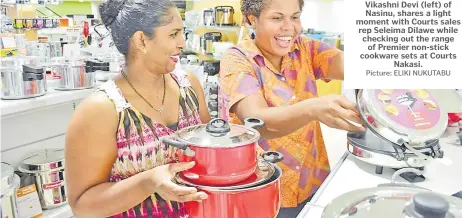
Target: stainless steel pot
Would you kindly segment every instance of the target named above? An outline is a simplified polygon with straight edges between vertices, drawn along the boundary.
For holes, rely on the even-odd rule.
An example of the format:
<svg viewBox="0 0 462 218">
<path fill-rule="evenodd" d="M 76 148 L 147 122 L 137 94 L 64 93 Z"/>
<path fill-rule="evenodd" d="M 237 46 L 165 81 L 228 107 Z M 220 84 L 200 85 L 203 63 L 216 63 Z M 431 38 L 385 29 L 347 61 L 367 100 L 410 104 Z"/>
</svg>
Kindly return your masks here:
<svg viewBox="0 0 462 218">
<path fill-rule="evenodd" d="M 204 40 L 203 47 L 204 53 L 212 55 L 214 52 L 213 42 L 217 42 L 221 40 L 222 36 L 222 33 L 220 32 L 208 32 L 203 35 Z"/>
<path fill-rule="evenodd" d="M 402 185 L 393 183 L 391 184 L 383 184 L 373 188 L 355 190 L 344 194 L 336 198 L 325 207 L 321 218 L 357 217 L 366 218 L 457 218 L 462 217 L 462 199 L 437 193 L 411 185 Z"/>
<path fill-rule="evenodd" d="M 123 68 L 125 64 L 125 58 L 123 55 L 119 54 L 108 54 L 97 58 L 98 60 L 103 62 L 107 62 L 109 63 L 109 67 L 108 71 L 112 72 L 113 73 L 120 73 Z"/>
<path fill-rule="evenodd" d="M 19 188 L 20 184 L 20 180 L 18 175 L 14 174 L 14 168 L 9 165 L 1 162 L 1 189 L 0 193 L 1 197 L 1 206 L 0 213 L 2 218 L 18 218 L 18 212 L 16 196 L 16 192 Z"/>
<path fill-rule="evenodd" d="M 44 72 L 43 68 L 31 66 L 32 65 L 23 65 L 23 69 L 21 70 L 17 67 L 1 67 L 2 91 L 1 99 L 8 100 L 31 98 L 45 95 L 47 86 Z"/>
<path fill-rule="evenodd" d="M 219 25 L 234 25 L 234 8 L 231 6 L 218 6 L 215 8 L 215 12 L 216 18 L 215 16 L 216 24 Z"/>
<path fill-rule="evenodd" d="M 50 44 L 48 43 L 30 42 L 26 44 L 26 49 L 28 57 L 29 56 L 37 56 L 46 57 L 50 57 Z"/>
<path fill-rule="evenodd" d="M 86 60 L 85 62 L 87 67 L 87 72 L 89 68 L 92 68 L 94 72 L 95 71 L 103 71 L 113 73 L 120 73 L 125 65 L 125 61 L 124 57 L 120 55 L 109 54 L 101 57 L 94 58 Z"/>
<path fill-rule="evenodd" d="M 66 203 L 67 201 L 67 194 L 65 186 L 64 159 L 64 149 L 54 149 L 52 150 L 47 150 L 33 154 L 23 159 L 18 169 L 22 174 L 32 177 L 32 180 L 36 185 L 40 200 L 43 209 L 50 209 L 58 207 Z"/>
<path fill-rule="evenodd" d="M 63 55 L 62 47 L 62 43 L 58 41 L 54 41 L 56 42 L 50 42 L 48 43 L 50 47 L 50 52 L 49 56 L 52 57 L 62 57 Z"/>
<path fill-rule="evenodd" d="M 215 25 L 215 13 L 214 8 L 205 8 L 203 11 L 203 25 L 207 26 L 211 26 Z"/>
<path fill-rule="evenodd" d="M 79 62 L 71 64 L 66 64 L 50 65 L 49 67 L 53 73 L 55 77 L 59 81 L 57 84 L 56 90 L 75 90 L 93 88 L 96 84 L 95 71 L 87 71 L 84 62 Z"/>
</svg>

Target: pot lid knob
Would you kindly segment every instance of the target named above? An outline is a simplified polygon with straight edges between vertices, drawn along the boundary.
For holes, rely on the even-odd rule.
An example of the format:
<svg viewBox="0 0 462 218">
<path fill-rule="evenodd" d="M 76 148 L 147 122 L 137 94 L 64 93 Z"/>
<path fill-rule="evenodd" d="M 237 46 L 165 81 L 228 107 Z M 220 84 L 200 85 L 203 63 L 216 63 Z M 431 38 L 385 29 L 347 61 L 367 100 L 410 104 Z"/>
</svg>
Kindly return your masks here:
<svg viewBox="0 0 462 218">
<path fill-rule="evenodd" d="M 426 218 L 445 218 L 447 213 L 449 209 L 449 203 L 445 199 L 438 195 L 430 192 L 422 192 L 414 195 L 413 199 L 413 203 L 414 207 L 407 207 L 407 213 L 413 217 Z"/>
<path fill-rule="evenodd" d="M 264 121 L 260 119 L 252 117 L 250 118 L 246 118 L 244 121 L 245 126 L 251 128 L 255 129 L 259 129 L 264 127 Z"/>
<path fill-rule="evenodd" d="M 227 121 L 223 119 L 219 118 L 215 118 L 211 120 L 210 120 L 206 127 L 206 130 L 208 133 L 223 134 L 230 132 L 230 127 Z"/>
</svg>

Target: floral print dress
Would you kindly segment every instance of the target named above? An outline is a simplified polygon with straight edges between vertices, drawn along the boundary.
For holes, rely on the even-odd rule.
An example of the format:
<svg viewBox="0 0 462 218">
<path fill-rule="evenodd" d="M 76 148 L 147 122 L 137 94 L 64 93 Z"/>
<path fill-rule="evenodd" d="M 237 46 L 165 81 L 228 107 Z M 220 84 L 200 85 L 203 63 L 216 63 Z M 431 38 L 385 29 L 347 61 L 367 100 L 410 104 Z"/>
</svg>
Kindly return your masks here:
<svg viewBox="0 0 462 218">
<path fill-rule="evenodd" d="M 118 157 L 113 166 L 110 178 L 110 182 L 117 182 L 158 166 L 170 163 L 177 161 L 176 148 L 166 145 L 161 142 L 160 138 L 174 133 L 177 129 L 181 129 L 190 126 L 200 124 L 199 107 L 198 98 L 189 81 L 185 72 L 177 70 L 170 74 L 180 87 L 179 114 L 178 123 L 170 126 L 165 126 L 151 119 L 140 112 L 129 103 L 115 83 L 111 80 L 102 85 L 97 91 L 103 91 L 113 102 L 119 118 L 118 129 L 116 133 L 117 141 Z M 154 193 L 139 204 L 129 210 L 122 213 L 110 216 L 114 218 L 185 218 L 189 216 L 182 203 L 166 201 Z"/>
</svg>

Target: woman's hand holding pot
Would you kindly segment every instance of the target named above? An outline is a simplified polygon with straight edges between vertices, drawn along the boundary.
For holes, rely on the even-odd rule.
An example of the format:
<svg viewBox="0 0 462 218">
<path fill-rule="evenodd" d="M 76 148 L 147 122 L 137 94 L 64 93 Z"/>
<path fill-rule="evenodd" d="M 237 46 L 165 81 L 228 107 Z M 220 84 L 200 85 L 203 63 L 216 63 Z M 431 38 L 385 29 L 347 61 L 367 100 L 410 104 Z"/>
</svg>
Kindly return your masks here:
<svg viewBox="0 0 462 218">
<path fill-rule="evenodd" d="M 258 157 L 262 157 L 265 152 L 265 150 L 258 145 L 258 142 L 256 145 L 256 152 Z"/>
<path fill-rule="evenodd" d="M 354 132 L 361 132 L 366 131 L 362 125 L 363 123 L 360 117 L 360 114 L 357 108 L 356 104 L 350 101 L 341 95 L 327 95 L 329 96 L 318 97 L 316 102 L 316 106 L 314 106 L 314 115 L 316 119 L 330 127 L 344 130 Z"/>
<path fill-rule="evenodd" d="M 149 171 L 150 173 L 149 177 L 150 183 L 154 185 L 154 192 L 160 195 L 163 199 L 173 201 L 179 202 L 196 201 L 201 201 L 207 198 L 207 194 L 203 192 L 198 192 L 196 188 L 183 186 L 177 184 L 172 181 L 177 173 L 186 170 L 191 169 L 195 164 L 195 162 L 188 162 L 186 163 L 174 163 L 160 166 L 156 167 Z"/>
</svg>

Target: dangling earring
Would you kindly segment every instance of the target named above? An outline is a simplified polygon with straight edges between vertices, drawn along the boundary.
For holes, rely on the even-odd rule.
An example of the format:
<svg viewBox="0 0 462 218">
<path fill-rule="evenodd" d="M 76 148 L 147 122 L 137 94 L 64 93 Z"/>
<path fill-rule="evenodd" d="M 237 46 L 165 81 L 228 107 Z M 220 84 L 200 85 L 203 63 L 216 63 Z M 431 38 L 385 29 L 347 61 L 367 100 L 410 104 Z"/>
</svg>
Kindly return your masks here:
<svg viewBox="0 0 462 218">
<path fill-rule="evenodd" d="M 143 55 L 146 55 L 147 52 L 146 49 L 143 49 L 143 53 L 142 51 Z"/>
<path fill-rule="evenodd" d="M 253 24 L 250 29 L 249 27 L 249 31 L 251 38 L 251 39 L 255 39 L 256 36 L 255 31 L 255 27 Z"/>
<path fill-rule="evenodd" d="M 256 34 L 255 32 L 256 26 L 255 22 L 256 23 L 254 19 L 252 23 L 251 21 L 251 27 L 250 25 L 249 31 L 251 38 L 254 39 L 256 38 Z"/>
</svg>

